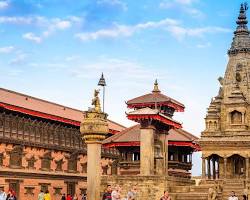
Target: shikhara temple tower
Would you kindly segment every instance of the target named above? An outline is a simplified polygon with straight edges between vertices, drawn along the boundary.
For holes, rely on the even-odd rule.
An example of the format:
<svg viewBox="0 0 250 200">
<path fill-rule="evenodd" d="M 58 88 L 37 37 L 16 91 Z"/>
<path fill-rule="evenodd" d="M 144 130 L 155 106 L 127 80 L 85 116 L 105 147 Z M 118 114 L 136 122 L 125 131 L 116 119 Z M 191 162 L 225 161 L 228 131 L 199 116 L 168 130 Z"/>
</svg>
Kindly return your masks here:
<svg viewBox="0 0 250 200">
<path fill-rule="evenodd" d="M 221 85 L 218 95 L 212 99 L 205 118 L 206 128 L 201 136 L 200 143 L 202 151 L 202 175 L 203 179 L 244 179 L 249 180 L 249 168 L 250 146 L 250 40 L 249 31 L 247 26 L 246 7 L 242 4 L 240 8 L 240 11 L 237 22 L 237 27 L 234 33 L 233 41 L 228 52 L 229 59 L 224 78 L 218 78 Z"/>
</svg>

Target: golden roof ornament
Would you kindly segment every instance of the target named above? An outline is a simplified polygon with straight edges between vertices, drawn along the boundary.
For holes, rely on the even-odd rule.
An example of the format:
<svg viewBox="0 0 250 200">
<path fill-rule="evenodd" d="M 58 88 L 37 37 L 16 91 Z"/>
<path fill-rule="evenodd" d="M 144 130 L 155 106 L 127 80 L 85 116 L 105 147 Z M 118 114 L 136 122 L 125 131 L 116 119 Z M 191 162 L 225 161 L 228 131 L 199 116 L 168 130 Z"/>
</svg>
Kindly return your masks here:
<svg viewBox="0 0 250 200">
<path fill-rule="evenodd" d="M 155 93 L 160 93 L 162 91 L 159 90 L 158 83 L 157 79 L 156 79 L 154 84 L 154 88 L 152 92 Z"/>
</svg>

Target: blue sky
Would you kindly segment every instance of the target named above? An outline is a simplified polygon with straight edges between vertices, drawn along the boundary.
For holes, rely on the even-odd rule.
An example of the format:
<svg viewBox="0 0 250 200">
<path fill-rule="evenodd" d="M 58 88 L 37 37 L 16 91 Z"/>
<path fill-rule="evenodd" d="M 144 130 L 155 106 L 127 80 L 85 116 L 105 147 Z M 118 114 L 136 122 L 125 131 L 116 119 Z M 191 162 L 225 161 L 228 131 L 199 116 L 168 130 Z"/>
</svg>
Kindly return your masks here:
<svg viewBox="0 0 250 200">
<path fill-rule="evenodd" d="M 241 1 L 237 0 L 135 0 L 86 0 L 82 1 L 74 0 L 1 0 L 0 5 L 0 86 L 6 88 L 69 106 L 85 110 L 89 107 L 94 89 L 102 72 L 104 72 L 107 84 L 106 93 L 106 109 L 110 118 L 127 126 L 132 124 L 125 117 L 126 106 L 125 101 L 151 91 L 153 87 L 153 82 L 157 78 L 162 92 L 184 103 L 186 107 L 185 113 L 178 113 L 175 118 L 182 121 L 185 129 L 198 136 L 204 128 L 204 117 L 211 98 L 217 94 L 219 85 L 217 80 L 218 76 L 223 76 L 228 58 L 226 53 L 231 43 Z"/>
</svg>

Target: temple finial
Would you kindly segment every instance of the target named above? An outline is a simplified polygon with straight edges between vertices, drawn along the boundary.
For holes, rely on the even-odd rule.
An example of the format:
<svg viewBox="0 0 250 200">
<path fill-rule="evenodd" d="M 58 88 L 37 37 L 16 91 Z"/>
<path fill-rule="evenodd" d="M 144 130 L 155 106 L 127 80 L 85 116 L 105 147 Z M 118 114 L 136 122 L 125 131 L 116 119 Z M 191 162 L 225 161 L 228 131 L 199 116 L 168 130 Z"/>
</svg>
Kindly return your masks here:
<svg viewBox="0 0 250 200">
<path fill-rule="evenodd" d="M 247 3 L 242 4 L 244 3 L 242 3 L 240 7 L 240 11 L 239 13 L 238 20 L 236 22 L 238 26 L 237 27 L 236 31 L 233 33 L 238 34 L 245 33 L 249 34 L 248 28 L 247 26 L 248 20 L 247 22 L 246 11 L 248 10 L 248 6 Z"/>
<path fill-rule="evenodd" d="M 160 93 L 162 91 L 159 90 L 158 83 L 157 79 L 156 79 L 154 84 L 154 88 L 152 92 L 155 93 Z"/>
</svg>

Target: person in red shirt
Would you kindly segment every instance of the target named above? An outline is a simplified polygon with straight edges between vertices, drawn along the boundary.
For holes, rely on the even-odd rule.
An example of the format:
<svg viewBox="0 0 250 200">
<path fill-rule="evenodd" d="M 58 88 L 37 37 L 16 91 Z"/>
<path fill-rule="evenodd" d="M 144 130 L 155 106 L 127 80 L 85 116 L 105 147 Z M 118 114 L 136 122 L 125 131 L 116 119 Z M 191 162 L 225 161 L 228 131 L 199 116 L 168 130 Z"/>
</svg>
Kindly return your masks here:
<svg viewBox="0 0 250 200">
<path fill-rule="evenodd" d="M 111 195 L 112 191 L 111 185 L 107 185 L 107 187 L 106 191 L 103 195 L 103 196 L 102 200 L 112 200 L 112 199 Z"/>
<path fill-rule="evenodd" d="M 72 200 L 72 198 L 70 194 L 67 194 L 67 196 L 66 200 Z"/>
</svg>

